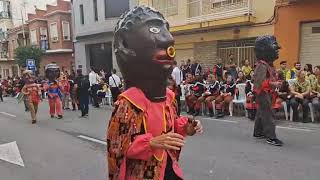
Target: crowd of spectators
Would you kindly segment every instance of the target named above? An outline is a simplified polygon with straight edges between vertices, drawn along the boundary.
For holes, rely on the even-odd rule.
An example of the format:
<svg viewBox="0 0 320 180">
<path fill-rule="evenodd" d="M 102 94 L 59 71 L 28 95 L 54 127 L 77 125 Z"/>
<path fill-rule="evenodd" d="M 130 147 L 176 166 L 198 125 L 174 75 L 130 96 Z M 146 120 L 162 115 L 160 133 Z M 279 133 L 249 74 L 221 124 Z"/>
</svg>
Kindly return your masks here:
<svg viewBox="0 0 320 180">
<path fill-rule="evenodd" d="M 120 78 L 116 75 L 116 70 L 113 70 L 112 76 L 107 74 L 102 70 L 96 71 L 93 67 L 92 70 L 88 75 L 83 75 L 81 69 L 77 70 L 77 73 L 73 71 L 69 73 L 66 71 L 61 73 L 61 76 L 57 80 L 60 90 L 62 94 L 62 105 L 64 110 L 71 110 L 70 105 L 73 111 L 77 110 L 81 110 L 81 117 L 84 117 L 88 115 L 88 106 L 90 101 L 94 107 L 99 107 L 99 105 L 108 102 L 104 101 L 107 97 L 116 100 L 122 89 L 122 82 Z M 0 75 L 0 101 L 3 102 L 3 97 L 17 97 L 21 91 L 25 84 L 23 78 L 17 76 L 15 77 L 10 77 L 2 78 Z M 36 78 L 36 82 L 42 91 L 41 90 L 41 95 L 42 99 L 47 98 L 45 91 L 43 87 L 45 83 L 48 83 L 44 77 L 38 76 Z M 25 111 L 30 111 L 25 100 Z"/>
<path fill-rule="evenodd" d="M 234 62 L 233 55 L 230 55 L 228 61 L 223 64 L 220 58 L 213 67 L 202 67 L 199 61 L 196 60 L 192 62 L 189 58 L 187 61 L 181 61 L 181 66 L 175 66 L 170 80 L 169 87 L 174 90 L 179 98 L 178 101 L 182 98 L 185 102 L 188 114 L 196 116 L 200 115 L 203 108 L 208 109 L 209 115 L 211 117 L 215 116 L 219 118 L 230 114 L 229 107 L 233 100 L 238 98 L 239 94 L 238 84 L 245 86 L 245 107 L 247 111 L 247 115 L 251 120 L 255 120 L 255 115 L 258 105 L 255 101 L 255 95 L 252 77 L 254 73 L 254 65 L 250 64 L 249 60 L 245 60 L 242 67 L 238 67 Z M 314 69 L 311 64 L 306 64 L 303 69 L 300 62 L 295 63 L 293 68 L 289 69 L 286 61 L 280 61 L 280 67 L 276 72 L 274 76 L 283 85 L 279 88 L 275 89 L 272 96 L 273 108 L 276 112 L 282 109 L 285 104 L 288 109 L 293 111 L 293 121 L 310 122 L 310 107 L 311 103 L 315 114 L 316 120 L 320 121 L 320 105 L 319 101 L 320 93 L 320 67 L 315 65 Z M 181 107 L 179 101 L 178 103 L 179 107 L 178 110 L 180 113 Z M 298 113 L 301 108 L 303 113 Z M 302 118 L 298 117 L 302 114 Z"/>
</svg>

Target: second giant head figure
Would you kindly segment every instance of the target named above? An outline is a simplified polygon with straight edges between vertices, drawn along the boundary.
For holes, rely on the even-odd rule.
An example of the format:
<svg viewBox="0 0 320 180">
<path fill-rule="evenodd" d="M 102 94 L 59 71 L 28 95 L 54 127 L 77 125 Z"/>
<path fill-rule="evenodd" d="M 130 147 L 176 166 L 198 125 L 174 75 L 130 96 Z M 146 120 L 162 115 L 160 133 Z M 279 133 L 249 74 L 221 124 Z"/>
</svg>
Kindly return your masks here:
<svg viewBox="0 0 320 180">
<path fill-rule="evenodd" d="M 45 75 L 48 80 L 51 81 L 51 82 L 56 80 L 60 75 L 60 69 L 58 65 L 56 64 L 48 64 L 47 66 L 46 64 L 45 71 Z"/>
<path fill-rule="evenodd" d="M 166 87 L 167 79 L 170 75 L 172 71 L 172 67 L 175 55 L 174 40 L 169 30 L 169 24 L 164 18 L 162 14 L 151 8 L 142 6 L 140 7 L 136 7 L 122 15 L 115 29 L 114 46 L 117 62 L 124 79 L 126 88 L 135 87 L 140 88 L 151 101 L 159 101 L 163 100 L 166 94 Z"/>
<path fill-rule="evenodd" d="M 279 58 L 279 52 L 280 48 L 281 48 L 276 39 L 274 36 L 260 36 L 262 37 L 258 37 L 255 42 L 255 51 L 257 59 L 258 60 L 263 60 L 270 64 L 273 64 L 274 61 Z"/>
</svg>

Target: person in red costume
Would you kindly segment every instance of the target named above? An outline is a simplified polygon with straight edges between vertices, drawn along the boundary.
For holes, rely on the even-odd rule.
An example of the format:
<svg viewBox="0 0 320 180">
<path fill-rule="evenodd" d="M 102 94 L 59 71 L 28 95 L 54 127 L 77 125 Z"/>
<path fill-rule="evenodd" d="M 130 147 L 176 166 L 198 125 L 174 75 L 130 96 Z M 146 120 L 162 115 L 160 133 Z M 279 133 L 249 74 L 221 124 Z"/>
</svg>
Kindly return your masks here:
<svg viewBox="0 0 320 180">
<path fill-rule="evenodd" d="M 32 124 L 35 124 L 37 121 L 37 117 L 36 117 L 38 109 L 38 106 L 40 102 L 40 94 L 41 90 L 39 86 L 35 83 L 35 78 L 32 71 L 28 70 L 27 70 L 23 72 L 23 76 L 25 83 L 21 91 L 26 97 L 26 99 L 31 115 L 32 120 Z"/>
<path fill-rule="evenodd" d="M 141 180 L 145 179 L 154 180 L 179 180 L 183 179 L 183 174 L 178 162 L 180 152 L 184 145 L 186 136 L 191 136 L 197 133 L 202 133 L 202 126 L 200 121 L 178 116 L 176 110 L 177 106 L 173 92 L 167 88 L 168 79 L 171 75 L 175 55 L 174 40 L 169 30 L 169 24 L 164 18 L 162 14 L 148 7 L 140 6 L 142 7 L 136 7 L 122 15 L 115 29 L 114 46 L 117 62 L 124 79 L 125 91 L 118 98 L 115 104 L 115 108 L 108 126 L 107 133 L 107 150 L 108 172 L 108 179 L 113 180 Z"/>
<path fill-rule="evenodd" d="M 62 99 L 62 109 L 70 109 L 69 107 L 70 91 L 70 84 L 68 78 L 69 77 L 65 74 L 63 72 L 60 77 L 59 83 L 58 83 L 61 88 L 62 96 L 63 94 Z"/>
<path fill-rule="evenodd" d="M 276 135 L 274 119 L 272 107 L 272 100 L 275 93 L 275 89 L 281 86 L 282 82 L 278 81 L 276 76 L 276 72 L 273 66 L 273 62 L 278 59 L 280 47 L 276 40 L 275 36 L 261 36 L 256 39 L 255 46 L 255 51 L 257 59 L 256 67 L 254 73 L 253 80 L 254 86 L 254 90 L 256 97 L 256 101 L 258 105 L 257 112 L 255 119 L 254 133 L 253 136 L 257 138 L 266 138 L 266 142 L 272 145 L 278 146 L 282 146 L 283 142 L 278 139 Z"/>
</svg>

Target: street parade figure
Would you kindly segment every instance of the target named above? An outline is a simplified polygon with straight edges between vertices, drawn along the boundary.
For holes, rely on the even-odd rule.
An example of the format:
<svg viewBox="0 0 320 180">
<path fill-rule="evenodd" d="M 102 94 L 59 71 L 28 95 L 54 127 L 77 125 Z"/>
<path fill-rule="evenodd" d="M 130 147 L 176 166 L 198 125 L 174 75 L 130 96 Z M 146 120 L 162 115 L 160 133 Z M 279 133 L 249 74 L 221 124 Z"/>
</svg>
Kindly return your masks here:
<svg viewBox="0 0 320 180">
<path fill-rule="evenodd" d="M 255 44 L 255 50 L 257 61 L 255 71 L 253 76 L 254 90 L 256 96 L 256 100 L 258 107 L 256 116 L 255 121 L 254 132 L 253 136 L 257 138 L 266 138 L 267 143 L 277 146 L 281 146 L 283 145 L 282 141 L 278 140 L 275 131 L 275 125 L 272 108 L 273 102 L 272 103 L 273 97 L 275 93 L 275 89 L 281 86 L 282 82 L 277 81 L 276 76 L 276 72 L 273 66 L 273 62 L 277 59 L 279 55 L 279 51 L 280 47 L 274 36 L 263 36 L 257 38 Z"/>
<path fill-rule="evenodd" d="M 58 119 L 62 119 L 63 118 L 62 101 L 62 96 L 61 87 L 60 87 L 58 82 L 57 79 L 60 75 L 60 71 L 59 66 L 58 66 L 55 64 L 48 64 L 45 68 L 45 74 L 48 81 L 45 85 L 45 88 L 47 92 L 49 105 L 50 107 L 50 114 L 51 118 L 58 116 Z"/>
<path fill-rule="evenodd" d="M 61 73 L 59 80 L 59 87 L 61 88 L 62 98 L 63 96 L 62 101 L 62 108 L 65 109 L 70 109 L 69 107 L 70 91 L 70 85 L 68 77 L 68 75 L 64 73 Z"/>
<path fill-rule="evenodd" d="M 40 101 L 40 97 L 41 91 L 40 87 L 35 83 L 35 76 L 34 78 L 33 73 L 31 70 L 27 70 L 23 72 L 23 76 L 25 84 L 20 92 L 24 94 L 27 104 L 28 107 L 31 114 L 32 124 L 34 124 L 37 122 L 37 118 L 36 117 L 38 109 L 38 105 Z"/>
<path fill-rule="evenodd" d="M 177 106 L 173 92 L 167 88 L 168 79 L 171 75 L 175 55 L 174 40 L 169 30 L 169 25 L 161 13 L 148 7 L 140 6 L 142 7 L 136 7 L 122 15 L 115 29 L 114 45 L 117 62 L 124 79 L 125 91 L 119 96 L 115 105 L 115 109 L 110 120 L 107 133 L 107 141 L 108 179 L 113 180 L 141 180 L 145 179 L 160 180 L 179 180 L 183 179 L 183 175 L 182 170 L 178 164 L 179 156 L 181 149 L 185 143 L 185 138 L 187 135 L 191 136 L 202 131 L 202 127 L 200 122 L 190 118 L 177 116 L 176 110 Z"/>
</svg>

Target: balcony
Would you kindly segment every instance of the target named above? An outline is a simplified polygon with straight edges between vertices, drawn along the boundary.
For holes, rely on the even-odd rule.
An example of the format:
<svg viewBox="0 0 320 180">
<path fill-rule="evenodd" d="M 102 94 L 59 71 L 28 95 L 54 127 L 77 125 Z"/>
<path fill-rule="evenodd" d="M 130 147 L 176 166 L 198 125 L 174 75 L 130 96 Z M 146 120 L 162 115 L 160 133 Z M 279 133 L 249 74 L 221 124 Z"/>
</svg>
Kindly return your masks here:
<svg viewBox="0 0 320 180">
<path fill-rule="evenodd" d="M 188 14 L 187 22 L 190 23 L 202 22 L 207 21 L 212 21 L 226 19 L 243 16 L 252 16 L 254 13 L 252 6 L 252 0 L 188 0 L 187 6 Z"/>
</svg>

